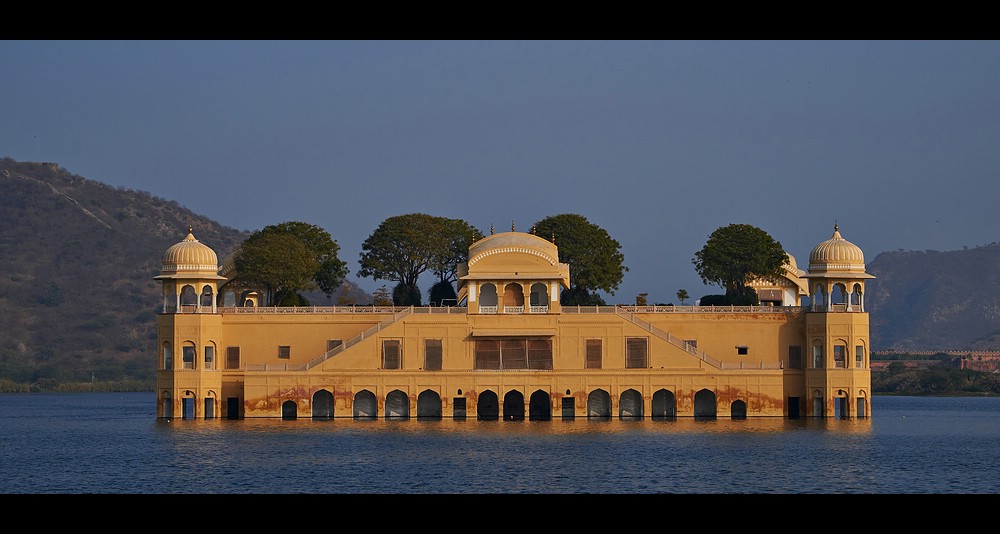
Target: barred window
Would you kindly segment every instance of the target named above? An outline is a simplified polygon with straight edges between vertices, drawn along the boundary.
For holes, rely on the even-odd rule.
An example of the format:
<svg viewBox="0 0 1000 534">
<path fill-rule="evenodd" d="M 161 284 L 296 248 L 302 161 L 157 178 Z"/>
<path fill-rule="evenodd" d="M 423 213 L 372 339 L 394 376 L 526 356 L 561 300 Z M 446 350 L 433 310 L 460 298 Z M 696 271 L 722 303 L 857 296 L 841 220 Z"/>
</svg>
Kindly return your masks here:
<svg viewBox="0 0 1000 534">
<path fill-rule="evenodd" d="M 603 352 L 603 341 L 600 339 L 586 339 L 586 355 L 585 368 L 589 368 L 598 369 L 602 368 Z"/>
<path fill-rule="evenodd" d="M 442 370 L 442 340 L 438 339 L 427 339 L 425 342 L 425 349 L 424 370 Z"/>
<path fill-rule="evenodd" d="M 186 345 L 182 347 L 182 368 L 187 369 L 195 369 L 195 356 L 196 350 L 193 345 Z"/>
<path fill-rule="evenodd" d="M 552 347 L 550 339 L 529 339 L 527 342 L 527 361 L 529 369 L 533 369 L 552 370 Z"/>
<path fill-rule="evenodd" d="M 233 347 L 227 347 L 227 351 L 226 366 L 227 369 L 239 369 L 241 365 L 240 348 L 238 345 Z"/>
<path fill-rule="evenodd" d="M 856 368 L 864 368 L 864 346 L 858 345 L 856 348 Z"/>
<path fill-rule="evenodd" d="M 796 369 L 802 369 L 802 347 L 799 345 L 788 346 L 788 352 L 789 368 Z"/>
<path fill-rule="evenodd" d="M 813 350 L 813 368 L 824 368 L 823 355 L 823 345 L 818 343 L 817 343 L 812 346 Z"/>
<path fill-rule="evenodd" d="M 647 349 L 648 338 L 626 338 L 626 368 L 648 368 Z"/>
<path fill-rule="evenodd" d="M 846 368 L 846 355 L 847 349 L 846 345 L 834 345 L 834 366 L 837 368 Z"/>
<path fill-rule="evenodd" d="M 475 341 L 475 369 L 500 369 L 500 340 L 496 339 L 480 339 Z"/>
<path fill-rule="evenodd" d="M 524 339 L 501 339 L 501 369 L 528 369 L 527 362 L 526 345 Z"/>
<path fill-rule="evenodd" d="M 215 350 L 214 352 L 215 347 L 210 345 L 204 346 L 204 359 L 205 369 L 214 369 L 214 364 Z"/>
<path fill-rule="evenodd" d="M 401 369 L 401 344 L 400 340 L 383 340 L 383 348 L 382 369 Z"/>
<path fill-rule="evenodd" d="M 278 358 L 283 359 L 290 359 L 290 346 L 278 346 Z"/>
</svg>

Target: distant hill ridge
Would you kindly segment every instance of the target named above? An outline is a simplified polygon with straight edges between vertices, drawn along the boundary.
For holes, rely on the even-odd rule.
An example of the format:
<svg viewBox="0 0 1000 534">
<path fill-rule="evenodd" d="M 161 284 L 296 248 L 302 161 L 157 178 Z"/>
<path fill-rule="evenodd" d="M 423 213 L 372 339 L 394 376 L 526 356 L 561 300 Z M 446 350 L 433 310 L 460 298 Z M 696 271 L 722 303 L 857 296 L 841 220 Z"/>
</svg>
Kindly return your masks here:
<svg viewBox="0 0 1000 534">
<path fill-rule="evenodd" d="M 160 288 L 151 278 L 158 274 L 164 250 L 183 238 L 190 224 L 196 236 L 224 258 L 249 234 L 192 212 L 175 202 L 140 191 L 114 187 L 67 172 L 55 163 L 19 162 L 5 157 L 0 160 L 0 378 L 39 383 L 152 377 L 156 350 L 155 318 L 161 299 Z M 1000 350 L 1000 245 L 992 245 L 954 252 L 884 252 L 868 264 L 868 271 L 878 277 L 867 284 L 866 305 L 871 315 L 872 350 Z M 371 297 L 352 283 L 352 296 Z M 318 303 L 327 297 L 310 293 L 308 297 Z"/>
</svg>

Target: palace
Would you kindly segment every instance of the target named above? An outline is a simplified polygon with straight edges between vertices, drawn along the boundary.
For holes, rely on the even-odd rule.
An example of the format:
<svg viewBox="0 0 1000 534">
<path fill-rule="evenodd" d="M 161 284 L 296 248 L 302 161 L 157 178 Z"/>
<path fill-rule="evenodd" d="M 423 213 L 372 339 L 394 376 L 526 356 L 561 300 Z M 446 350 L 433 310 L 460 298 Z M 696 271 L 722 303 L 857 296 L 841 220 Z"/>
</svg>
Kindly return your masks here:
<svg viewBox="0 0 1000 534">
<path fill-rule="evenodd" d="M 459 267 L 458 306 L 435 307 L 359 306 L 269 307 L 258 293 L 235 289 L 231 261 L 220 267 L 217 254 L 190 233 L 164 253 L 160 275 L 163 303 L 158 317 L 157 418 L 421 418 L 536 420 L 611 417 L 632 418 L 871 417 L 869 318 L 864 306 L 865 266 L 862 250 L 843 238 L 835 225 L 833 235 L 812 249 L 807 270 L 800 270 L 790 254 L 780 283 L 755 283 L 762 306 L 560 306 L 560 292 L 570 287 L 570 266 L 560 263 L 556 244 L 533 234 L 513 231 L 487 236 L 471 244 L 467 263 Z"/>
</svg>

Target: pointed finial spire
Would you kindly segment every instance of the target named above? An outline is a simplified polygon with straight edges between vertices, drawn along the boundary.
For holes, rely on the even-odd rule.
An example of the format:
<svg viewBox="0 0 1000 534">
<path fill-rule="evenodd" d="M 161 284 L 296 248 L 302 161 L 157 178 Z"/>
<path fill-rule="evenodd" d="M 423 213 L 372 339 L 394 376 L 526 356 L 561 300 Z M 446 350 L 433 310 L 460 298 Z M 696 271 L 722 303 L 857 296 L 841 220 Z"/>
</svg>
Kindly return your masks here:
<svg viewBox="0 0 1000 534">
<path fill-rule="evenodd" d="M 531 229 L 532 236 L 533 235 L 537 235 L 536 232 L 536 227 L 534 224 Z"/>
<path fill-rule="evenodd" d="M 512 218 L 511 231 L 514 232 L 515 230 L 514 220 Z"/>
<path fill-rule="evenodd" d="M 193 228 L 190 224 L 188 227 L 188 229 L 189 233 L 193 233 Z"/>
<path fill-rule="evenodd" d="M 491 236 L 494 235 L 494 226 L 491 222 L 490 233 Z"/>
<path fill-rule="evenodd" d="M 555 242 L 554 231 L 553 229 L 551 236 L 551 241 L 554 245 Z"/>
</svg>

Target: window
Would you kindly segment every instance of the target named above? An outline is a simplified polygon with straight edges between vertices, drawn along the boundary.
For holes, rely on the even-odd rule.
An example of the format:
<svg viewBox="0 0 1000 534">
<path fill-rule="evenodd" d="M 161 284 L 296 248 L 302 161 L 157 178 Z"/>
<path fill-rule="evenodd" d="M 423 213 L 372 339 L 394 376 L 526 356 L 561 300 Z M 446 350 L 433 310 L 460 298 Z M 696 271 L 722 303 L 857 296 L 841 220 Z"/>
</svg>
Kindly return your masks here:
<svg viewBox="0 0 1000 534">
<path fill-rule="evenodd" d="M 552 370 L 552 352 L 550 339 L 527 339 L 527 361 L 529 369 L 535 369 Z"/>
<path fill-rule="evenodd" d="M 500 369 L 500 340 L 496 339 L 477 339 L 475 343 L 475 369 Z"/>
<path fill-rule="evenodd" d="M 329 339 L 331 340 L 327 340 L 327 352 L 328 352 L 343 344 L 342 340 L 340 339 Z"/>
<path fill-rule="evenodd" d="M 382 369 L 401 369 L 401 340 L 383 340 Z"/>
<path fill-rule="evenodd" d="M 802 369 L 802 347 L 799 345 L 788 346 L 788 352 L 789 368 L 796 369 Z"/>
<path fill-rule="evenodd" d="M 834 360 L 836 368 L 846 368 L 846 345 L 834 345 Z"/>
<path fill-rule="evenodd" d="M 748 353 L 748 346 L 743 345 L 745 346 L 736 346 L 738 356 L 739 355 L 747 355 Z"/>
<path fill-rule="evenodd" d="M 813 351 L 813 368 L 821 368 L 824 366 L 823 357 L 823 345 L 818 343 L 817 343 L 812 346 Z"/>
<path fill-rule="evenodd" d="M 526 345 L 524 339 L 501 339 L 501 369 L 527 369 L 527 362 Z"/>
<path fill-rule="evenodd" d="M 173 364 L 172 361 L 172 351 L 171 347 L 169 343 L 165 343 L 163 346 L 163 369 L 172 369 Z"/>
<path fill-rule="evenodd" d="M 204 351 L 204 369 L 214 369 L 214 346 L 205 346 Z"/>
<path fill-rule="evenodd" d="M 435 371 L 442 369 L 442 340 L 438 339 L 427 339 L 425 342 L 425 356 L 423 369 Z"/>
<path fill-rule="evenodd" d="M 182 347 L 182 367 L 185 369 L 194 369 L 195 365 L 195 347 L 192 345 L 186 345 Z"/>
<path fill-rule="evenodd" d="M 626 368 L 648 368 L 647 353 L 647 338 L 626 338 Z"/>
<path fill-rule="evenodd" d="M 278 359 L 290 359 L 290 346 L 278 346 Z"/>
<path fill-rule="evenodd" d="M 241 364 L 240 361 L 240 347 L 236 346 L 234 347 L 227 347 L 227 351 L 226 366 L 227 369 L 239 369 Z"/>
<path fill-rule="evenodd" d="M 603 352 L 603 341 L 600 339 L 586 339 L 586 355 L 585 368 L 599 369 L 602 368 Z"/>
<path fill-rule="evenodd" d="M 697 349 L 697 340 L 695 339 L 690 339 L 686 340 L 682 341 L 692 349 Z"/>
<path fill-rule="evenodd" d="M 860 345 L 856 345 L 856 359 L 855 368 L 864 368 L 864 346 Z"/>
</svg>

